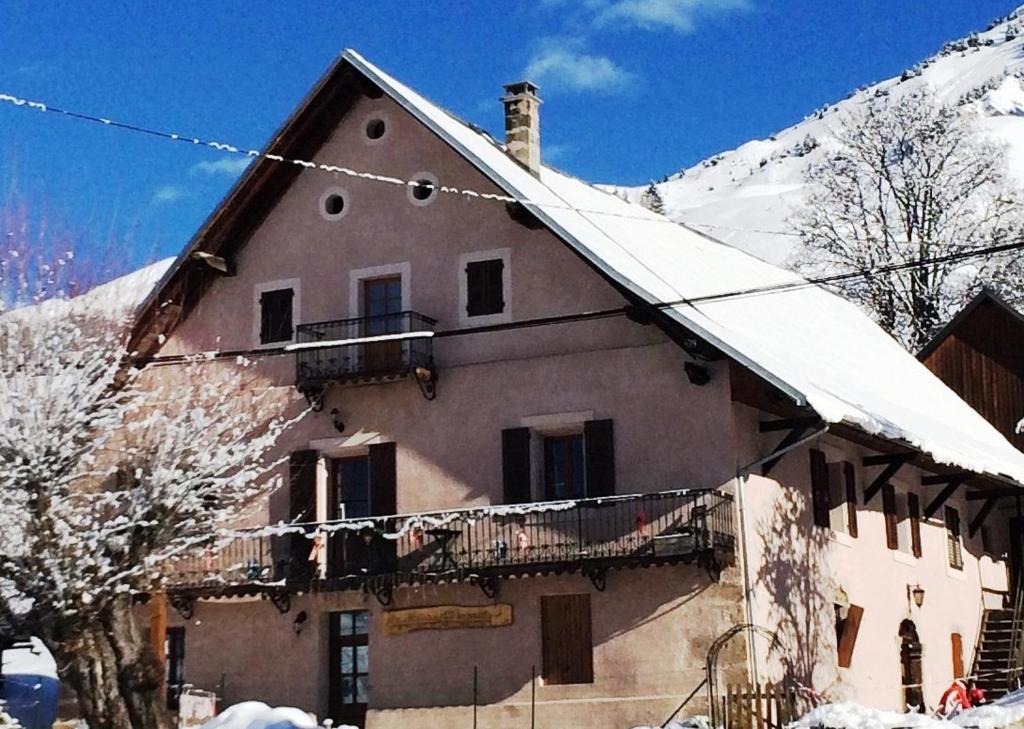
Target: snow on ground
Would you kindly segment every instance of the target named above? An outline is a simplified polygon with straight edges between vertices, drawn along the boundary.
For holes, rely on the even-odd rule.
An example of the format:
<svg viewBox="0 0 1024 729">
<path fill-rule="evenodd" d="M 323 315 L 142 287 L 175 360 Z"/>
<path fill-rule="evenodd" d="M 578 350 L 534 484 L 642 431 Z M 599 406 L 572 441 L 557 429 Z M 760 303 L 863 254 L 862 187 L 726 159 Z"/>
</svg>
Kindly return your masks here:
<svg viewBox="0 0 1024 729">
<path fill-rule="evenodd" d="M 306 712 L 294 707 L 269 707 L 265 702 L 249 701 L 233 705 L 212 720 L 202 725 L 202 729 L 317 729 L 318 725 Z M 335 729 L 346 729 L 345 725 L 340 725 Z"/>
<path fill-rule="evenodd" d="M 1009 145 L 1007 161 L 1012 175 L 1024 183 L 1024 6 L 1018 18 L 1006 20 L 974 38 L 951 42 L 943 51 L 899 76 L 858 90 L 842 101 L 824 106 L 803 121 L 764 140 L 752 140 L 734 150 L 723 152 L 680 172 L 658 186 L 666 214 L 773 264 L 783 264 L 789 258 L 797 237 L 777 234 L 789 232 L 787 220 L 802 203 L 804 192 L 803 172 L 835 145 L 833 130 L 842 113 L 882 96 L 899 96 L 929 85 L 939 100 L 959 106 L 966 114 L 977 114 L 979 131 Z M 646 186 L 634 188 L 608 187 L 636 202 Z"/>
</svg>

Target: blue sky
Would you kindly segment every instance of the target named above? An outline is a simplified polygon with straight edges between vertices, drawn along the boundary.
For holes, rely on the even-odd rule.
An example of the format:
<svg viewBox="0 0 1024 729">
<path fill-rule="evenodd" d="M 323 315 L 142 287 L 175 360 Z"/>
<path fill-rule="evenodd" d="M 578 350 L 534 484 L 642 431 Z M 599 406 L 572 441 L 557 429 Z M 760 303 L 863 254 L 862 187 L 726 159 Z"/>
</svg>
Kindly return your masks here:
<svg viewBox="0 0 1024 729">
<path fill-rule="evenodd" d="M 963 35 L 1010 11 L 1020 0 L 537 0 L 530 2 L 258 2 L 96 3 L 8 0 L 0 5 L 0 92 L 157 128 L 215 138 L 246 147 L 260 147 L 343 48 L 351 46 L 400 79 L 462 116 L 495 132 L 501 131 L 500 84 L 530 76 L 542 86 L 542 145 L 548 162 L 591 181 L 640 184 L 796 122 L 816 107 L 841 98 L 857 86 L 891 76 L 938 50 L 945 41 Z M 114 244 L 126 267 L 177 253 L 227 190 L 240 168 L 218 153 L 0 104 L 0 201 L 27 200 L 47 218 L 78 231 L 95 246 Z"/>
</svg>

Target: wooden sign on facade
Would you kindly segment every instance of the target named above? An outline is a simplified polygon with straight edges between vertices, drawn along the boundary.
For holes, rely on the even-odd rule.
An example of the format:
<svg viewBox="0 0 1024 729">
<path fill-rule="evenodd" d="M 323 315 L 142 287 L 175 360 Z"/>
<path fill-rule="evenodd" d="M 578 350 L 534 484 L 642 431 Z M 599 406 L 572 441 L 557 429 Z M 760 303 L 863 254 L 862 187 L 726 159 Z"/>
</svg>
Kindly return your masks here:
<svg viewBox="0 0 1024 729">
<path fill-rule="evenodd" d="M 393 636 L 421 630 L 442 630 L 501 627 L 511 625 L 513 621 L 512 604 L 495 604 L 483 606 L 463 606 L 447 605 L 386 611 L 381 614 L 381 625 L 383 634 Z"/>
</svg>

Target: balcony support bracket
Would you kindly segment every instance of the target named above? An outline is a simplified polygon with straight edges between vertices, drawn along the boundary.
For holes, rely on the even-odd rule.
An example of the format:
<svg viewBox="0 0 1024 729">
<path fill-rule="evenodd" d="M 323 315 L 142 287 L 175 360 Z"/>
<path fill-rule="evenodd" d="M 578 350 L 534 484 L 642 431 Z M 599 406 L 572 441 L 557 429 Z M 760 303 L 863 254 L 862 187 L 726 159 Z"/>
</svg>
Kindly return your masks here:
<svg viewBox="0 0 1024 729">
<path fill-rule="evenodd" d="M 168 595 L 168 602 L 184 620 L 189 620 L 193 617 L 194 613 L 195 600 L 194 596 L 172 593 Z"/>
<path fill-rule="evenodd" d="M 607 567 L 584 567 L 583 572 L 598 592 L 605 592 L 607 585 Z"/>
<path fill-rule="evenodd" d="M 394 595 L 392 586 L 389 580 L 385 578 L 368 578 L 364 584 L 364 591 L 371 593 L 376 599 L 381 606 L 388 607 L 393 601 Z"/>
<path fill-rule="evenodd" d="M 280 614 L 285 614 L 289 611 L 291 606 L 290 599 L 290 593 L 287 591 L 273 591 L 265 593 L 265 597 L 270 600 L 274 607 L 278 610 Z"/>
<path fill-rule="evenodd" d="M 481 590 L 488 599 L 494 599 L 498 596 L 500 583 L 497 576 L 493 574 L 477 574 L 473 576 L 472 580 Z"/>
<path fill-rule="evenodd" d="M 301 393 L 305 398 L 308 404 L 313 412 L 321 412 L 324 407 L 324 398 L 326 387 L 323 385 L 306 385 L 299 389 Z"/>
</svg>

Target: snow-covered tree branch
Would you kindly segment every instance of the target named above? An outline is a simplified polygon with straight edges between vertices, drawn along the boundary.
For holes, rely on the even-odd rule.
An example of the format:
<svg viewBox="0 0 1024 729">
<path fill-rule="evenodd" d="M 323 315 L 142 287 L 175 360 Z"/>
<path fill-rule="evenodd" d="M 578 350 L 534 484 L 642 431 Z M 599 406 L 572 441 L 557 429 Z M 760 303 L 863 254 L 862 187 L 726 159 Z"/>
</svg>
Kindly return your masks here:
<svg viewBox="0 0 1024 729">
<path fill-rule="evenodd" d="M 868 272 L 886 265 L 925 262 L 936 257 L 1024 240 L 1024 205 L 1020 195 L 1007 178 L 1002 147 L 980 138 L 963 110 L 940 105 L 926 89 L 895 98 L 887 96 L 876 99 L 841 119 L 836 134 L 838 146 L 808 170 L 809 197 L 791 221 L 802 240 L 794 260 L 801 272 L 814 276 L 853 270 Z M 913 351 L 917 349 L 982 286 L 989 285 L 1011 301 L 1019 300 L 1024 289 L 1024 257 L 1018 250 L 998 255 L 985 255 L 965 261 L 923 265 L 836 284 L 839 292 L 867 309 L 883 327 Z"/>
<path fill-rule="evenodd" d="M 0 456 L 0 613 L 23 631 L 40 637 L 57 659 L 65 677 L 77 693 L 82 714 L 92 727 L 162 727 L 169 721 L 162 707 L 161 669 L 132 619 L 133 599 L 162 589 L 162 566 L 175 557 L 188 555 L 240 520 L 278 485 L 278 463 L 269 454 L 278 436 L 302 411 L 294 396 L 259 379 L 243 361 L 226 364 L 196 359 L 158 373 L 134 368 L 125 349 L 128 318 L 120 291 L 98 289 L 80 298 L 66 298 L 58 282 L 41 287 L 39 280 L 51 267 L 23 266 L 8 254 L 0 268 Z"/>
</svg>

